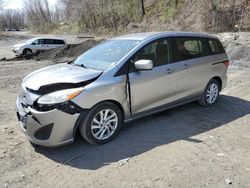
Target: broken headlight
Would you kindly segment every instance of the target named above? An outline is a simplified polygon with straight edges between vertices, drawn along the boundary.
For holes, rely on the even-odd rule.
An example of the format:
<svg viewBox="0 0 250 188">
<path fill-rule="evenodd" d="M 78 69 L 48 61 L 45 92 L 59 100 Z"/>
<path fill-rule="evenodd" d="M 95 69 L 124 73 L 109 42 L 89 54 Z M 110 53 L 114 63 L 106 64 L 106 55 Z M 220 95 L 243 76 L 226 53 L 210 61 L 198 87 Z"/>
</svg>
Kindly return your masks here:
<svg viewBox="0 0 250 188">
<path fill-rule="evenodd" d="M 56 104 L 65 102 L 70 100 L 74 98 L 80 94 L 84 89 L 85 88 L 75 88 L 71 89 L 67 89 L 54 92 L 44 95 L 38 99 L 37 103 L 40 104 Z"/>
</svg>

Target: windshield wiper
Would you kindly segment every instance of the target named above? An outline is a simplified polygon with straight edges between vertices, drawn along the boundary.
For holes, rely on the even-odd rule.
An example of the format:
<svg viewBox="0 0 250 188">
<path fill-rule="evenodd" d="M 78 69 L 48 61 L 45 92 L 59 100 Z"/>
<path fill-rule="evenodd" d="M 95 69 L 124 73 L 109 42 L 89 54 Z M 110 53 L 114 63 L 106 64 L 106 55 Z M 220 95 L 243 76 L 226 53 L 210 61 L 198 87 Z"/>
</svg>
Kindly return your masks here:
<svg viewBox="0 0 250 188">
<path fill-rule="evenodd" d="M 83 68 L 88 69 L 84 64 L 78 64 L 72 63 L 76 66 L 79 66 Z"/>
</svg>

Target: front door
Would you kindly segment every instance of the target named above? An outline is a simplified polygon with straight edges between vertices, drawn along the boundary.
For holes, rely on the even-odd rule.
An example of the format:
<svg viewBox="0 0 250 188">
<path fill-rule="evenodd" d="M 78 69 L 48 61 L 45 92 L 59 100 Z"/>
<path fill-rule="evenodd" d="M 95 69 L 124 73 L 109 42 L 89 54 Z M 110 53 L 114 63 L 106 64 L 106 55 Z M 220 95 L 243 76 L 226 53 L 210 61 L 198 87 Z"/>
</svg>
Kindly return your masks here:
<svg viewBox="0 0 250 188">
<path fill-rule="evenodd" d="M 37 51 L 41 50 L 42 51 L 47 49 L 47 45 L 45 43 L 45 39 L 39 39 L 35 41 L 34 40 L 32 49 L 34 52 Z"/>
<path fill-rule="evenodd" d="M 130 81 L 131 99 L 132 115 L 136 115 L 146 111 L 155 109 L 163 105 L 167 104 L 176 100 L 175 94 L 176 92 L 176 82 L 178 77 L 175 71 L 176 69 L 175 64 L 169 64 L 170 39 L 161 39 L 156 41 L 152 42 L 141 49 L 131 58 L 130 62 L 135 62 L 135 61 L 143 59 L 149 59 L 153 61 L 154 65 L 153 70 L 142 71 L 138 71 L 134 69 L 133 63 L 131 63 L 131 66 L 129 75 Z"/>
</svg>

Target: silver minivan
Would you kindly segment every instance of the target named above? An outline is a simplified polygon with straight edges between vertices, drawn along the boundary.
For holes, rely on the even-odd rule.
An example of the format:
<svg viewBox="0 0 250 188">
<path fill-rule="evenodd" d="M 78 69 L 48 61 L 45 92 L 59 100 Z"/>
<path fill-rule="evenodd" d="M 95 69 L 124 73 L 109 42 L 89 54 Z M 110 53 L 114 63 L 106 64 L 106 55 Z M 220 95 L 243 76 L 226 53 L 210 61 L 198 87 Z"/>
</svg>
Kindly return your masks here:
<svg viewBox="0 0 250 188">
<path fill-rule="evenodd" d="M 113 139 L 119 132 L 124 122 L 125 122 L 193 101 L 197 101 L 204 106 L 214 105 L 219 100 L 219 92 L 225 87 L 227 78 L 227 68 L 229 64 L 228 58 L 218 38 L 206 34 L 186 32 L 156 32 L 152 33 L 139 33 L 122 36 L 108 40 L 87 51 L 73 61 L 66 63 L 49 66 L 33 72 L 24 78 L 21 87 L 16 103 L 16 109 L 19 122 L 28 139 L 35 144 L 45 146 L 58 146 L 73 142 L 76 132 L 79 131 L 83 138 L 91 144 L 103 144 Z"/>
<path fill-rule="evenodd" d="M 25 42 L 18 44 L 14 45 L 12 49 L 13 52 L 18 55 L 23 55 L 25 56 L 33 54 L 39 51 L 43 51 L 52 49 L 57 48 L 64 48 L 66 45 L 64 39 L 56 37 L 51 38 L 47 37 L 41 37 L 37 38 L 34 38 L 30 39 Z"/>
</svg>

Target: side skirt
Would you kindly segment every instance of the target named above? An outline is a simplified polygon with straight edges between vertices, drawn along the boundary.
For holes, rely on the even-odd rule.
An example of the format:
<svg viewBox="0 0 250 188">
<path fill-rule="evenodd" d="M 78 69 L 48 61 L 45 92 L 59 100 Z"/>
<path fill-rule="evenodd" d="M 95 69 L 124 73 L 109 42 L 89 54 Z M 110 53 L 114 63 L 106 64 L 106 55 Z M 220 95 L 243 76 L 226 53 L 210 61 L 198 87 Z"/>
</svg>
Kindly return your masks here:
<svg viewBox="0 0 250 188">
<path fill-rule="evenodd" d="M 200 96 L 198 97 L 186 99 L 183 99 L 170 103 L 164 105 L 148 110 L 134 114 L 133 114 L 131 118 L 124 120 L 124 123 L 127 123 L 137 119 L 139 119 L 146 116 L 153 114 L 158 113 L 162 111 L 176 107 L 181 106 L 185 104 L 190 103 L 196 101 L 200 99 Z"/>
</svg>

